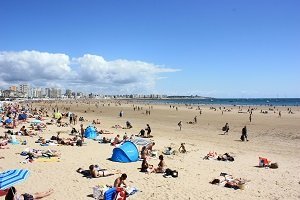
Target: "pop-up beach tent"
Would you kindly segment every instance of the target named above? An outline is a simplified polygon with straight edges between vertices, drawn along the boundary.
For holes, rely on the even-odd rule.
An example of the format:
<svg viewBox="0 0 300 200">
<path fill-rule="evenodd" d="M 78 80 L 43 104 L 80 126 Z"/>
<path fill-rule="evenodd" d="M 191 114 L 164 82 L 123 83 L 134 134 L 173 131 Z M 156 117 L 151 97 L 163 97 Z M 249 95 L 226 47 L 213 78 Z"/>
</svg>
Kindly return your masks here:
<svg viewBox="0 0 300 200">
<path fill-rule="evenodd" d="M 21 113 L 20 115 L 19 113 L 18 120 L 26 120 L 27 119 L 27 115 L 25 113 Z"/>
<path fill-rule="evenodd" d="M 135 144 L 134 143 L 130 141 L 126 141 L 118 147 L 117 147 L 113 149 L 113 153 L 111 159 L 112 161 L 119 162 L 127 163 L 130 162 L 134 162 L 138 161 L 139 157 L 139 153 L 137 148 Z"/>
<path fill-rule="evenodd" d="M 84 134 L 85 138 L 91 139 L 95 139 L 97 136 L 97 132 L 95 128 L 96 127 L 90 126 L 88 127 L 87 127 Z"/>
</svg>

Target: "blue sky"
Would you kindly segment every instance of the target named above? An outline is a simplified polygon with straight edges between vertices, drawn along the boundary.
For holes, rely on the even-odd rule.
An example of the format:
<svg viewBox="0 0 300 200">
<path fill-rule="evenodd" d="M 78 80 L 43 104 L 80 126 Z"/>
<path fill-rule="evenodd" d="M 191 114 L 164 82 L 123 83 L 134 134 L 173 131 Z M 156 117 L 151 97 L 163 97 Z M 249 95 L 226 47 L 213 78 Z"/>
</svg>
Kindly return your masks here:
<svg viewBox="0 0 300 200">
<path fill-rule="evenodd" d="M 8 0 L 0 2 L 0 70 L 0 87 L 5 87 L 22 82 L 28 82 L 35 86 L 54 86 L 106 93 L 154 93 L 176 95 L 198 95 L 218 97 L 300 97 L 300 24 L 300 1 L 296 0 L 253 0 L 249 1 L 231 0 L 188 0 L 184 1 L 172 0 L 150 0 L 98 1 L 34 0 L 20 1 Z M 10 67 L 13 73 L 3 73 Z"/>
</svg>

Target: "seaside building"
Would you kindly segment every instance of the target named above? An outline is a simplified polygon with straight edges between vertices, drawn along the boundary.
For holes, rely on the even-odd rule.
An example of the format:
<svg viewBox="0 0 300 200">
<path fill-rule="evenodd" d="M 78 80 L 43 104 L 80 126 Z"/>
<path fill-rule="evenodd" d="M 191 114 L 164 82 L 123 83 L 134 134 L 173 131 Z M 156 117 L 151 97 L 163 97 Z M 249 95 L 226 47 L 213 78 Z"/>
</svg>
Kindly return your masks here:
<svg viewBox="0 0 300 200">
<path fill-rule="evenodd" d="M 42 89 L 40 88 L 30 88 L 30 90 L 29 97 L 32 98 L 42 98 L 43 97 L 42 93 Z"/>
<path fill-rule="evenodd" d="M 51 93 L 51 89 L 49 88 L 45 88 L 43 96 L 46 98 L 50 98 Z"/>
<path fill-rule="evenodd" d="M 49 98 L 61 98 L 62 95 L 61 90 L 62 89 L 56 88 L 52 88 L 51 87 L 50 92 Z"/>
<path fill-rule="evenodd" d="M 65 96 L 68 98 L 73 98 L 71 97 L 75 95 L 72 95 L 72 90 L 70 89 L 66 89 Z"/>
<path fill-rule="evenodd" d="M 11 86 L 10 85 L 9 90 L 16 91 L 17 91 L 18 87 L 17 89 L 17 86 Z"/>
<path fill-rule="evenodd" d="M 20 84 L 18 90 L 19 88 L 19 92 L 23 93 L 25 98 L 28 97 L 29 97 L 29 91 L 30 87 L 29 84 Z"/>
</svg>

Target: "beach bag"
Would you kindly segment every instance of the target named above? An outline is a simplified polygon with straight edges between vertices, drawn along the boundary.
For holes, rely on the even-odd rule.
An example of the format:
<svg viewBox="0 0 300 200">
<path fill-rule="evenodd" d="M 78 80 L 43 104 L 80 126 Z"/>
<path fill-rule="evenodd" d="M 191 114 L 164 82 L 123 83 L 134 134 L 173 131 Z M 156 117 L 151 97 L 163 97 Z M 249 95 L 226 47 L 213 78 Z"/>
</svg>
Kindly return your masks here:
<svg viewBox="0 0 300 200">
<path fill-rule="evenodd" d="M 172 176 L 173 178 L 177 178 L 178 176 L 178 171 L 177 170 L 173 170 L 172 172 Z"/>
<path fill-rule="evenodd" d="M 82 140 L 78 140 L 77 139 L 76 146 L 82 146 L 83 143 Z"/>
<path fill-rule="evenodd" d="M 269 162 L 267 158 L 265 158 L 259 157 L 259 166 L 262 167 L 268 166 L 270 161 Z"/>
<path fill-rule="evenodd" d="M 171 169 L 167 168 L 165 171 L 165 175 L 168 176 L 172 176 L 173 171 Z"/>
<path fill-rule="evenodd" d="M 106 187 L 95 186 L 94 188 L 93 186 L 93 198 L 99 200 L 105 199 L 104 198 L 104 193 L 109 189 Z"/>
<path fill-rule="evenodd" d="M 278 163 L 271 163 L 270 168 L 275 169 L 279 168 L 278 167 Z"/>
</svg>

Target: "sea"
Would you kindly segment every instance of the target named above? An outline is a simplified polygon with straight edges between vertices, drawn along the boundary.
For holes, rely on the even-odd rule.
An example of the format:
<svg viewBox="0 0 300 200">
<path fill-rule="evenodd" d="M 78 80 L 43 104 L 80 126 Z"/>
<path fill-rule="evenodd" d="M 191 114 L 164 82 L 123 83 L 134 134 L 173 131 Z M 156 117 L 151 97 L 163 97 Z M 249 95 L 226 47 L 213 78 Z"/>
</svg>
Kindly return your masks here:
<svg viewBox="0 0 300 200">
<path fill-rule="evenodd" d="M 176 99 L 154 99 L 140 100 L 143 102 L 151 104 L 174 104 L 195 105 L 221 105 L 240 106 L 284 106 L 288 107 L 293 106 L 300 106 L 300 98 L 207 98 L 203 99 L 195 98 L 178 98 Z"/>
</svg>

